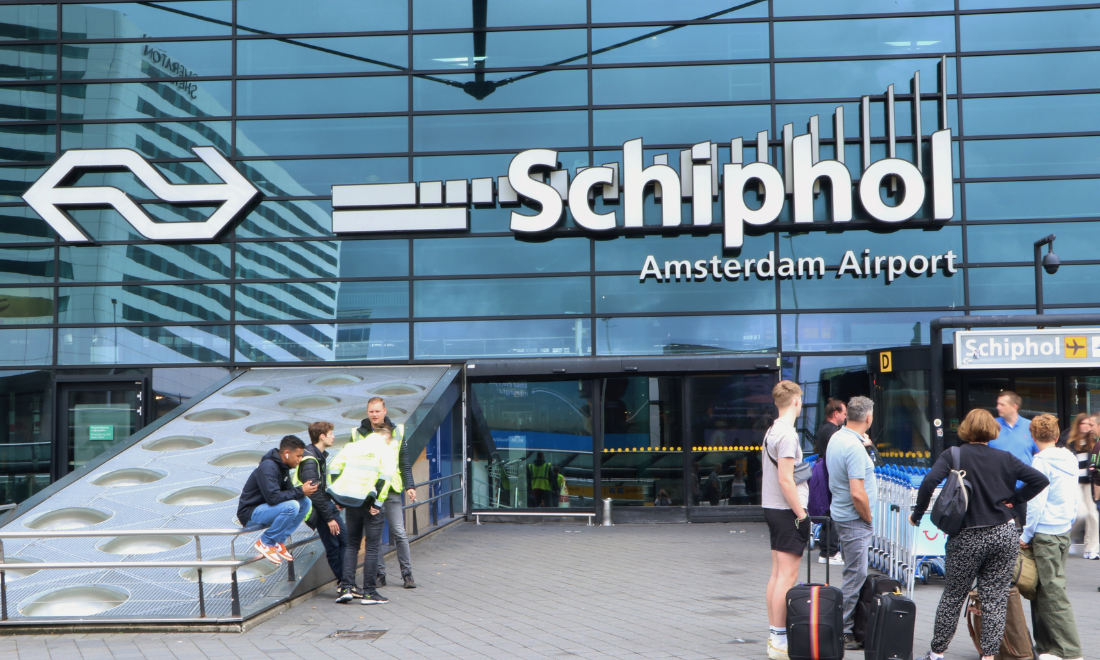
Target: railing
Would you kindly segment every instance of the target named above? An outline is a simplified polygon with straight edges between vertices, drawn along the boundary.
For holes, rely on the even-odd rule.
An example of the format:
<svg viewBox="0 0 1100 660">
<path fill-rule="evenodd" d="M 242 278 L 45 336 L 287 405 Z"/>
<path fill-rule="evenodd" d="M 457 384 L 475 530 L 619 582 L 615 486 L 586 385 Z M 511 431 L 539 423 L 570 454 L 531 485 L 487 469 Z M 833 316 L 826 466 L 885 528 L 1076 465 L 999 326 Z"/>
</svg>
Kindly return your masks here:
<svg viewBox="0 0 1100 660">
<path fill-rule="evenodd" d="M 235 545 L 238 536 L 259 531 L 265 528 L 257 526 L 234 529 L 177 529 L 165 528 L 149 530 L 89 530 L 17 532 L 7 532 L 0 530 L 0 621 L 8 621 L 6 570 L 106 569 L 173 568 L 196 568 L 200 618 L 206 618 L 205 594 L 202 573 L 203 568 L 229 568 L 231 573 L 231 616 L 240 619 L 241 607 L 237 571 L 245 566 L 265 558 L 257 554 L 247 559 L 237 560 Z M 162 536 L 166 534 L 194 537 L 196 556 L 194 560 L 148 561 L 80 562 L 6 563 L 3 543 L 4 539 L 28 539 Z M 230 536 L 230 560 L 202 560 L 201 536 Z M 315 535 L 287 546 L 288 550 L 310 543 L 319 537 Z M 296 581 L 293 560 L 286 562 L 288 567 L 287 576 L 289 582 Z M 5 505 L 1 509 L 12 508 L 16 505 Z"/>
<path fill-rule="evenodd" d="M 415 512 L 416 507 L 431 503 L 463 491 L 461 484 L 459 487 L 436 495 L 423 500 L 418 499 L 410 504 L 405 504 L 405 493 L 402 492 L 402 511 L 414 509 L 412 534 L 415 536 L 419 535 L 419 528 L 418 519 Z M 429 486 L 462 476 L 460 472 L 412 485 L 410 488 L 417 488 L 425 486 Z M 435 506 L 429 507 L 429 519 L 431 527 L 435 527 L 438 523 L 438 516 Z"/>
</svg>

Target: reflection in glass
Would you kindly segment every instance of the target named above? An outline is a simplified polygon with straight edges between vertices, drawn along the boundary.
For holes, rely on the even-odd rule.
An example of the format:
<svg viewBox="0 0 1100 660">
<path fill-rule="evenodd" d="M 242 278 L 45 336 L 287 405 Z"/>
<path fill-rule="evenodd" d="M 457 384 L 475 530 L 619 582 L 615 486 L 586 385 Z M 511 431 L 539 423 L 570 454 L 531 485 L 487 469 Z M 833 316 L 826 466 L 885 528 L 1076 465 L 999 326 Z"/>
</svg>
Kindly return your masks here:
<svg viewBox="0 0 1100 660">
<path fill-rule="evenodd" d="M 414 117 L 414 151 L 445 151 L 542 148 L 584 147 L 588 141 L 587 113 L 583 111 L 562 111 L 557 112 L 507 113 L 458 115 L 420 116 Z M 408 148 L 406 143 L 401 149 Z"/>
<path fill-rule="evenodd" d="M 876 0 L 833 0 L 829 2 L 821 2 L 817 0 L 773 0 L 774 16 L 799 16 L 853 14 L 866 14 L 938 11 L 951 11 L 954 7 L 953 0 L 896 0 L 890 3 L 883 3 Z"/>
<path fill-rule="evenodd" d="M 593 71 L 593 99 L 595 104 L 678 103 L 732 101 L 768 99 L 770 95 L 770 70 L 767 64 L 729 65 L 597 69 Z"/>
<path fill-rule="evenodd" d="M 47 365 L 52 363 L 52 329 L 2 329 L 0 333 L 0 365 L 18 367 L 26 365 Z"/>
<path fill-rule="evenodd" d="M 0 24 L 4 25 L 4 39 L 48 40 L 57 38 L 56 30 L 57 12 L 55 5 L 14 4 L 0 7 Z"/>
<path fill-rule="evenodd" d="M 229 321 L 230 293 L 229 284 L 197 284 L 193 285 L 159 285 L 151 287 L 138 285 L 79 287 L 63 287 L 59 289 L 58 308 L 58 322 L 63 323 L 136 323 L 162 322 Z"/>
<path fill-rule="evenodd" d="M 602 496 L 612 498 L 616 506 L 685 506 L 690 494 L 685 492 L 683 481 L 682 422 L 682 378 L 678 377 L 607 378 L 602 394 L 603 406 L 604 440 L 601 460 Z"/>
<path fill-rule="evenodd" d="M 927 273 L 920 275 L 905 273 L 887 284 L 885 270 L 879 276 L 861 277 L 848 273 L 838 278 L 833 271 L 822 278 L 812 277 L 780 280 L 781 306 L 786 309 L 829 309 L 837 307 L 860 308 L 923 307 L 953 308 L 964 304 L 964 284 L 961 269 L 954 276 L 943 271 L 941 262 L 941 269 L 935 274 Z M 917 251 L 903 251 L 902 256 L 908 258 Z"/>
<path fill-rule="evenodd" d="M 955 25 L 952 16 L 824 21 L 787 21 L 774 23 L 775 56 L 781 58 L 840 56 L 858 55 L 889 55 L 928 52 L 951 52 L 955 50 Z"/>
<path fill-rule="evenodd" d="M 62 89 L 62 114 L 90 119 L 195 118 L 214 116 L 229 116 L 232 105 L 231 83 L 227 81 L 213 81 L 191 82 L 186 81 L 166 82 L 144 82 L 92 84 L 67 84 Z"/>
<path fill-rule="evenodd" d="M 285 155 L 309 155 L 359 153 L 379 153 L 405 151 L 408 147 L 407 129 L 408 121 L 406 117 L 371 117 L 367 118 L 345 118 L 237 121 L 237 154 L 245 156 Z"/>
<path fill-rule="evenodd" d="M 53 85 L 6 85 L 0 88 L 0 120 L 7 121 L 29 120 L 34 121 L 54 120 L 56 116 L 56 99 L 57 87 Z"/>
<path fill-rule="evenodd" d="M 1093 217 L 1096 213 L 1095 200 L 1100 198 L 1100 180 L 1092 179 L 1058 180 L 973 183 L 966 184 L 968 220 L 1029 219 L 1043 220 L 1053 218 Z"/>
<path fill-rule="evenodd" d="M 1080 9 L 1069 11 L 1051 11 L 965 15 L 960 18 L 961 45 L 965 51 L 1021 50 L 1028 49 L 1084 47 L 1100 45 L 1100 9 Z"/>
<path fill-rule="evenodd" d="M 928 325 L 933 318 L 959 314 L 959 312 L 933 312 L 845 313 L 800 314 L 782 314 L 783 351 L 860 350 L 883 347 L 907 345 L 920 345 L 929 343 L 929 332 Z"/>
<path fill-rule="evenodd" d="M 54 389 L 51 374 L 45 371 L 10 371 L 0 373 L 0 415 L 9 422 L 0 428 L 0 490 L 4 503 L 20 502 L 35 494 L 50 483 L 50 469 L 53 428 L 52 402 Z"/>
<path fill-rule="evenodd" d="M 536 0 L 488 0 L 484 2 L 477 0 L 413 0 L 414 28 L 418 30 L 448 28 L 492 27 L 574 24 L 586 22 L 586 4 L 584 0 L 562 0 L 552 3 L 547 3 Z M 484 14 L 474 7 L 484 7 Z"/>
<path fill-rule="evenodd" d="M 240 30 L 244 33 L 254 32 L 287 33 L 354 32 L 406 30 L 408 11 L 407 0 L 373 0 L 366 12 L 360 0 L 322 0 L 306 3 L 295 0 L 237 0 L 237 19 Z"/>
<path fill-rule="evenodd" d="M 566 59 L 572 64 L 584 64 L 586 60 L 587 38 L 585 30 L 528 30 L 509 32 L 490 32 L 484 35 L 484 44 L 470 33 L 428 34 L 413 36 L 414 70 L 426 70 L 540 66 L 563 63 Z"/>
<path fill-rule="evenodd" d="M 540 278 L 434 280 L 421 280 L 414 284 L 414 312 L 417 317 L 496 316 L 510 316 L 576 314 L 588 314 L 591 308 L 590 281 L 587 277 L 549 277 Z"/>
<path fill-rule="evenodd" d="M 312 282 L 308 283 L 262 283 L 236 286 L 236 313 L 238 319 L 267 320 L 310 320 L 404 318 L 408 316 L 408 284 L 404 282 Z"/>
<path fill-rule="evenodd" d="M 782 63 L 775 65 L 775 94 L 778 99 L 859 97 L 870 93 L 883 94 L 889 84 L 894 84 L 897 92 L 908 91 L 914 71 L 920 70 L 922 81 L 938 81 L 939 58 L 903 59 L 856 61 Z M 956 87 L 954 62 L 948 57 L 948 77 L 947 86 L 949 93 L 954 93 Z"/>
<path fill-rule="evenodd" d="M 1100 224 L 1093 222 L 1068 222 L 1064 223 L 1046 223 L 1038 228 L 1030 224 L 994 225 L 975 225 L 967 228 L 968 244 L 968 258 L 973 263 L 1006 262 L 1016 262 L 1033 263 L 1033 242 L 1050 233 L 1057 234 L 1057 253 L 1063 262 L 1079 260 L 1091 260 L 1095 258 L 1096 245 L 1100 244 Z"/>
<path fill-rule="evenodd" d="M 415 323 L 415 359 L 491 357 L 544 357 L 583 356 L 591 354 L 591 327 L 589 319 L 542 319 L 538 320 L 516 320 L 425 322 Z"/>
<path fill-rule="evenodd" d="M 0 162 L 21 162 L 53 160 L 56 154 L 56 125 L 25 125 L 15 124 L 0 126 Z"/>
<path fill-rule="evenodd" d="M 80 388 L 72 386 L 62 388 L 60 397 L 65 428 L 67 456 L 65 463 L 69 472 L 83 465 L 132 435 L 141 424 L 141 395 L 137 386 L 131 384 L 128 388 L 120 383 L 118 389 Z"/>
<path fill-rule="evenodd" d="M 236 227 L 235 232 L 238 238 L 305 237 L 310 236 L 331 236 L 331 202 L 327 200 L 310 200 L 306 201 L 281 201 L 263 202 L 258 206 Z"/>
<path fill-rule="evenodd" d="M 473 383 L 470 415 L 474 417 L 470 447 L 470 473 L 474 509 L 589 508 L 593 506 L 592 456 L 593 446 L 592 412 L 593 380 L 569 380 L 550 382 Z"/>
<path fill-rule="evenodd" d="M 0 57 L 9 62 L 13 62 L 13 66 L 7 66 L 0 69 L 0 80 L 44 80 L 57 78 L 57 46 L 52 44 L 21 45 L 9 43 L 0 45 Z"/>
<path fill-rule="evenodd" d="M 731 23 L 725 24 L 665 27 L 653 26 L 622 28 L 607 28 L 592 30 L 593 62 L 597 64 L 612 63 L 696 61 L 756 59 L 768 57 L 768 31 L 766 23 Z"/>
<path fill-rule="evenodd" d="M 378 158 L 355 158 L 260 161 L 253 160 L 236 163 L 238 168 L 247 178 L 264 192 L 276 195 L 287 195 L 287 188 L 296 188 L 309 195 L 331 195 L 331 185 L 403 182 L 408 181 L 408 159 L 404 157 Z"/>
<path fill-rule="evenodd" d="M 263 39 L 243 40 L 237 43 L 237 73 L 243 75 L 326 73 L 343 73 L 377 71 L 403 71 L 407 64 L 407 37 L 363 37 L 311 38 L 272 40 Z"/>
<path fill-rule="evenodd" d="M 197 76 L 229 76 L 232 72 L 232 43 L 228 41 L 180 41 L 176 42 L 142 43 L 138 42 L 74 44 L 65 46 L 62 79 L 162 78 L 189 78 Z"/>
<path fill-rule="evenodd" d="M 373 76 L 365 77 L 323 78 L 242 80 L 237 82 L 237 112 L 241 115 L 269 115 L 401 112 L 407 110 L 407 79 L 402 76 Z"/>
<path fill-rule="evenodd" d="M 366 323 L 359 324 L 324 325 L 320 324 L 240 325 L 235 327 L 235 354 L 237 360 L 255 362 L 285 362 L 403 360 L 409 359 L 408 323 Z"/>
<path fill-rule="evenodd" d="M 640 283 L 637 275 L 597 277 L 596 282 L 596 313 L 642 313 L 726 311 L 732 308 L 740 310 L 775 309 L 775 281 L 754 277 L 733 281 L 706 279 L 702 281 L 686 279 L 657 282 L 651 277 Z"/>
<path fill-rule="evenodd" d="M 1010 140 L 975 140 L 966 143 L 966 175 L 972 178 L 1100 174 L 1100 136 L 1081 136 L 1069 138 L 1014 139 Z"/>
<path fill-rule="evenodd" d="M 419 239 L 414 241 L 414 274 L 421 276 L 480 274 L 576 272 L 589 270 L 587 239 L 571 238 L 536 243 L 523 241 L 510 237 L 475 237 L 458 239 Z"/>
<path fill-rule="evenodd" d="M 587 72 L 579 70 L 520 72 L 515 71 L 479 74 L 437 74 L 413 77 L 414 97 L 414 107 L 418 110 L 447 110 L 493 108 L 572 106 L 587 104 Z"/>
<path fill-rule="evenodd" d="M 622 236 L 609 240 L 595 240 L 595 251 L 596 269 L 601 272 L 612 271 L 627 271 L 640 272 L 647 256 L 652 254 L 663 269 L 665 260 L 709 260 L 721 246 L 718 235 L 694 236 L 688 234 L 672 235 L 651 234 L 644 236 Z M 762 236 L 746 236 L 741 255 L 764 255 L 774 247 L 774 234 L 767 234 Z M 597 154 L 597 163 L 602 160 Z"/>
<path fill-rule="evenodd" d="M 597 355 L 663 355 L 693 353 L 734 353 L 774 351 L 776 347 L 775 315 L 732 315 L 711 317 L 699 316 L 613 318 L 597 318 Z"/>
<path fill-rule="evenodd" d="M 335 277 L 338 271 L 338 249 L 333 241 L 297 241 L 293 242 L 269 242 L 237 243 L 236 277 L 242 279 L 277 279 Z"/>
<path fill-rule="evenodd" d="M 191 157 L 190 148 L 194 146 L 214 146 L 225 155 L 231 153 L 230 136 L 230 121 L 193 122 L 178 122 L 105 124 L 88 124 L 79 127 L 79 131 L 62 130 L 62 149 L 132 148 L 150 158 L 159 158 L 169 154 L 173 157 Z"/>
<path fill-rule="evenodd" d="M 873 424 L 868 434 L 873 440 L 880 454 L 888 463 L 926 467 L 931 465 L 930 453 L 934 447 L 928 415 L 929 372 L 925 369 L 874 374 L 873 381 L 875 406 Z"/>
<path fill-rule="evenodd" d="M 143 326 L 131 327 L 66 328 L 59 331 L 58 363 L 64 365 L 186 363 L 203 362 L 225 362 L 229 360 L 229 326 Z"/>
<path fill-rule="evenodd" d="M 5 326 L 49 323 L 53 322 L 54 302 L 52 289 L 43 287 L 21 287 L 19 288 L 0 288 L 0 324 Z"/>
<path fill-rule="evenodd" d="M 596 110 L 593 114 L 593 143 L 605 147 L 613 147 L 643 135 L 647 144 L 692 144 L 707 140 L 726 142 L 735 137 L 755 138 L 758 131 L 766 129 L 771 123 L 770 107 L 765 105 L 671 108 L 619 109 Z"/>
<path fill-rule="evenodd" d="M 62 4 L 62 28 L 67 38 L 94 39 L 160 37 L 215 36 L 231 34 L 232 4 L 229 0 L 203 0 L 184 2 L 155 2 L 90 4 Z"/>
<path fill-rule="evenodd" d="M 339 250 L 339 277 L 388 277 L 405 276 L 409 274 L 409 249 L 407 240 L 344 240 L 337 243 Z"/>
<path fill-rule="evenodd" d="M 10 284 L 47 283 L 52 282 L 54 274 L 54 250 L 51 246 L 44 248 L 14 248 L 0 249 L 0 282 Z"/>
<path fill-rule="evenodd" d="M 768 15 L 767 3 L 763 0 L 754 0 L 732 5 L 726 0 L 696 0 L 692 2 L 679 3 L 660 0 L 592 0 L 592 20 L 597 23 L 612 22 L 683 20 L 710 18 L 728 19 L 733 18 L 763 17 Z"/>
<path fill-rule="evenodd" d="M 183 244 L 179 245 L 157 244 L 137 245 L 77 246 L 60 246 L 60 276 L 61 281 L 96 282 L 183 280 L 209 280 L 228 279 L 231 274 L 229 265 L 230 255 L 228 246 L 217 244 Z"/>
<path fill-rule="evenodd" d="M 1035 96 L 967 99 L 962 102 L 967 120 L 966 135 L 1034 134 L 1057 132 L 1085 132 L 1100 131 L 1100 94 L 1081 94 L 1077 95 Z"/>
<path fill-rule="evenodd" d="M 1100 88 L 1100 52 L 1086 52 L 1054 53 L 976 57 L 964 57 L 962 64 L 962 74 L 965 81 L 965 93 L 979 93 L 1087 89 Z"/>
<path fill-rule="evenodd" d="M 11 244 L 53 241 L 55 235 L 51 227 L 35 213 L 27 207 L 0 207 L 0 243 Z"/>
<path fill-rule="evenodd" d="M 797 425 L 802 431 L 803 437 L 808 441 L 811 434 L 815 436 L 817 431 L 825 421 L 825 406 L 831 397 L 847 402 L 853 395 L 869 396 L 867 368 L 867 360 L 864 355 L 854 356 L 803 356 L 789 357 L 796 364 L 796 374 L 794 378 L 803 390 L 803 410 Z M 803 448 L 813 447 L 813 451 L 819 451 L 821 447 L 811 444 Z"/>
</svg>

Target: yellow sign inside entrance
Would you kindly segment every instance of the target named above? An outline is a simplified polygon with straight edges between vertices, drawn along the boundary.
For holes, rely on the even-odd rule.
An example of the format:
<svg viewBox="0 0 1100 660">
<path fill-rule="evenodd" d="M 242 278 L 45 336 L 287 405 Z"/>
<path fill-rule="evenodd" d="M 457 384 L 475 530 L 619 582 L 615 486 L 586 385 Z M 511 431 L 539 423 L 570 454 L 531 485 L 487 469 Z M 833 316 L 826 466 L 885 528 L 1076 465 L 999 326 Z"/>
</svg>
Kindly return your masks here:
<svg viewBox="0 0 1100 660">
<path fill-rule="evenodd" d="M 879 356 L 880 364 L 880 372 L 885 373 L 892 372 L 893 365 L 892 362 L 892 351 L 882 351 Z"/>
</svg>

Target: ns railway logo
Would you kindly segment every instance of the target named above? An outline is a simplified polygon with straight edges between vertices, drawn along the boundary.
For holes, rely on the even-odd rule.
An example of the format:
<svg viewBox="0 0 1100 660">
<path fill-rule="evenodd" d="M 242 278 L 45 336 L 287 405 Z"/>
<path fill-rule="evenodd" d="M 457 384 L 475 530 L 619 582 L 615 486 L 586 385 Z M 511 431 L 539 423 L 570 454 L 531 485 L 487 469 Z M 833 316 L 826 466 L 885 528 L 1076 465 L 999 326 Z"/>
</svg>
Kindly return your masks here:
<svg viewBox="0 0 1100 660">
<path fill-rule="evenodd" d="M 712 208 L 721 199 L 723 248 L 742 248 L 746 225 L 763 226 L 776 223 L 789 197 L 793 223 L 813 223 L 814 201 L 826 180 L 829 185 L 832 223 L 851 222 L 855 198 L 870 218 L 886 223 L 900 223 L 915 217 L 928 202 L 933 220 L 950 220 L 954 213 L 951 131 L 947 124 L 946 59 L 940 59 L 939 129 L 926 138 L 921 129 L 920 71 L 914 73 L 911 98 L 914 142 L 914 162 L 897 158 L 894 90 L 891 84 L 884 95 L 888 157 L 872 162 L 870 96 L 861 97 L 859 118 L 860 176 L 855 184 L 845 160 L 845 107 L 837 107 L 833 116 L 835 159 L 820 159 L 819 116 L 809 118 L 807 134 L 795 135 L 793 123 L 782 127 L 782 170 L 769 162 L 769 134 L 761 130 L 755 140 L 755 162 L 745 162 L 743 137 L 730 140 L 730 163 L 719 164 L 718 143 L 701 142 L 679 153 L 679 172 L 668 164 L 669 154 L 659 154 L 646 166 L 641 138 L 624 142 L 620 162 L 578 169 L 573 177 L 559 165 L 556 150 L 528 149 L 513 156 L 506 176 L 413 183 L 332 185 L 332 229 L 336 235 L 380 233 L 469 230 L 469 207 L 482 205 L 527 206 L 510 214 L 510 230 L 521 235 L 538 235 L 560 225 L 567 204 L 577 225 L 596 234 L 642 228 L 645 197 L 651 191 L 660 205 L 662 229 L 682 232 L 682 203 L 691 203 L 690 227 L 701 228 L 717 224 Z M 173 184 L 137 153 L 128 149 L 69 150 L 22 197 L 67 242 L 77 243 L 91 240 L 64 210 L 79 207 L 113 207 L 143 236 L 154 241 L 212 240 L 249 209 L 262 194 L 214 147 L 193 147 L 193 151 L 223 182 L 212 184 Z M 111 186 L 86 187 L 70 185 L 83 171 L 129 170 L 162 201 L 177 205 L 218 205 L 206 221 L 162 222 L 154 220 L 126 192 Z M 880 189 L 885 184 L 901 199 L 891 206 L 883 201 Z M 923 142 L 929 142 L 930 163 L 924 163 Z M 595 197 L 602 198 L 606 212 L 596 212 Z M 754 206 L 746 202 L 745 189 L 758 200 Z"/>
</svg>

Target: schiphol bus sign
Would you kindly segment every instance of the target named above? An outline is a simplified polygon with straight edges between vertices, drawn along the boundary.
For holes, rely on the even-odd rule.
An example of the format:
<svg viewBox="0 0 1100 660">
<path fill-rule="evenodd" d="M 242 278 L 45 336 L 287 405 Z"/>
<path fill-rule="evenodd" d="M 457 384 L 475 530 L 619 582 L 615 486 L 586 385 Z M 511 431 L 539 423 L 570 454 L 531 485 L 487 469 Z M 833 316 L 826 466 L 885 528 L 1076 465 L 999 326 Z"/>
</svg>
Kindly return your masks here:
<svg viewBox="0 0 1100 660">
<path fill-rule="evenodd" d="M 953 341 L 956 369 L 1025 368 L 1100 367 L 1100 328 L 1060 328 L 1056 329 L 956 331 Z"/>
<path fill-rule="evenodd" d="M 573 177 L 558 165 L 558 152 L 548 149 L 529 149 L 513 156 L 506 176 L 461 180 L 332 186 L 332 228 L 335 235 L 469 230 L 469 207 L 480 205 L 526 205 L 538 213 L 511 212 L 510 229 L 526 237 L 546 233 L 560 224 L 567 204 L 577 225 L 597 234 L 644 228 L 643 210 L 647 191 L 652 190 L 661 207 L 661 227 L 672 232 L 718 225 L 713 215 L 713 202 L 721 197 L 723 249 L 741 249 L 747 225 L 759 227 L 776 223 L 789 197 L 794 225 L 813 222 L 814 199 L 826 180 L 831 187 L 831 221 L 842 226 L 853 219 L 853 197 L 872 219 L 885 223 L 901 223 L 914 217 L 929 200 L 933 220 L 950 220 L 954 213 L 951 130 L 947 125 L 946 58 L 940 58 L 940 129 L 925 137 L 922 133 L 920 71 L 914 73 L 912 103 L 914 163 L 896 157 L 894 85 L 890 85 L 885 95 L 887 158 L 871 162 L 870 96 L 861 98 L 860 117 L 861 176 L 855 185 L 845 159 L 844 106 L 837 107 L 834 114 L 835 160 L 820 159 L 819 116 L 809 118 L 807 134 L 795 135 L 793 123 L 782 128 L 783 172 L 768 162 L 768 131 L 756 134 L 756 162 L 745 162 L 743 137 L 730 140 L 731 162 L 718 166 L 718 145 L 707 140 L 679 153 L 680 172 L 669 165 L 669 154 L 656 155 L 648 167 L 643 161 L 643 140 L 635 139 L 623 143 L 621 163 L 578 169 Z M 72 207 L 113 206 L 142 235 L 154 241 L 213 240 L 261 195 L 213 146 L 192 149 L 224 182 L 215 184 L 172 184 L 136 152 L 128 149 L 69 150 L 31 186 L 23 198 L 49 223 L 64 241 L 76 243 L 91 240 L 63 209 Z M 81 171 L 129 170 L 162 201 L 178 205 L 219 205 L 205 222 L 156 222 L 122 190 L 110 186 L 82 187 L 70 185 Z M 941 255 L 873 256 L 874 273 L 937 273 L 937 259 L 943 260 L 942 272 L 955 272 L 951 251 Z M 840 266 L 854 266 L 853 274 L 871 276 L 866 253 L 860 259 L 852 251 Z M 879 191 L 884 184 L 901 197 L 895 205 L 885 204 Z M 592 203 L 597 196 L 622 209 L 598 213 Z M 687 199 L 692 207 L 690 225 L 682 225 L 682 205 Z M 745 202 L 746 188 L 763 200 L 756 209 Z M 735 266 L 726 262 L 712 269 L 716 278 Z M 767 277 L 760 267 L 775 257 L 753 260 L 758 276 Z M 922 142 L 929 140 L 930 163 L 924 163 Z M 785 276 L 785 264 L 775 265 L 776 275 Z"/>
</svg>

